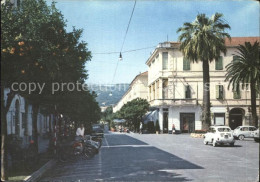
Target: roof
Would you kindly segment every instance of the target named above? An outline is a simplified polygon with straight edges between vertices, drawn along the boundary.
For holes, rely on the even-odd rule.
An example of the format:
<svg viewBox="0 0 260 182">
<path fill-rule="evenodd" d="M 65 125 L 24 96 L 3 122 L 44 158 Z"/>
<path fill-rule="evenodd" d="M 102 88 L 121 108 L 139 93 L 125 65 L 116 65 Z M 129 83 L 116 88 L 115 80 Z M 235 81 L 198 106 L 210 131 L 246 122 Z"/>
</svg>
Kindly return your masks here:
<svg viewBox="0 0 260 182">
<path fill-rule="evenodd" d="M 250 42 L 252 44 L 257 41 L 260 42 L 260 37 L 232 37 L 230 42 L 227 38 L 225 41 L 226 46 L 230 47 L 237 46 L 238 46 L 245 43 L 246 42 Z"/>
<path fill-rule="evenodd" d="M 226 38 L 225 43 L 227 47 L 236 47 L 245 43 L 246 42 L 250 42 L 252 44 L 257 41 L 260 42 L 260 37 L 231 37 L 231 41 L 230 42 L 228 38 Z M 159 43 L 157 47 L 153 52 L 151 56 L 150 56 L 146 62 L 146 64 L 149 64 L 151 60 L 155 54 L 159 48 L 179 48 L 180 44 L 180 42 L 170 41 L 168 42 Z"/>
</svg>

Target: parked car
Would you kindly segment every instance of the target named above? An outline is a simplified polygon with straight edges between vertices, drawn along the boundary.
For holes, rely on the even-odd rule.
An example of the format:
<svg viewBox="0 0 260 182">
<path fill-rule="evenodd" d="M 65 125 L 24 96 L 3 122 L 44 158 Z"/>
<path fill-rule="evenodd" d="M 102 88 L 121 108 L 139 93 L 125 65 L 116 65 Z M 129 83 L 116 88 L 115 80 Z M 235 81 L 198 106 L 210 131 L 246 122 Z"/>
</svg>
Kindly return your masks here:
<svg viewBox="0 0 260 182">
<path fill-rule="evenodd" d="M 253 136 L 255 141 L 258 142 L 260 141 L 259 131 L 259 127 L 255 132 L 254 130 Z"/>
<path fill-rule="evenodd" d="M 253 138 L 254 136 L 253 134 L 256 129 L 257 131 L 257 128 L 253 126 L 238 126 L 235 130 L 234 128 L 233 135 L 234 137 L 239 139 L 240 140 L 244 140 L 244 138 L 251 138 L 249 137 Z"/>
<path fill-rule="evenodd" d="M 231 128 L 227 126 L 211 126 L 208 131 L 204 136 L 204 144 L 206 145 L 211 142 L 214 148 L 217 144 L 229 144 L 230 146 L 234 146 L 235 140 L 232 133 Z"/>
<path fill-rule="evenodd" d="M 95 136 L 102 137 L 103 139 L 104 135 L 103 125 L 99 124 L 93 124 L 92 127 L 92 136 Z"/>
</svg>

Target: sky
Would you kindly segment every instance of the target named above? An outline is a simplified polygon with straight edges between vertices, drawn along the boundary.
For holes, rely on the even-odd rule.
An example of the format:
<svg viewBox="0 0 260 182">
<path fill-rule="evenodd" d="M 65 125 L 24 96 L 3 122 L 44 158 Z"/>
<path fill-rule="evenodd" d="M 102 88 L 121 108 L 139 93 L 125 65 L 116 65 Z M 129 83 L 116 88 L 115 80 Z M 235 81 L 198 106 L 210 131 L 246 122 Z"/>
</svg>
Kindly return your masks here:
<svg viewBox="0 0 260 182">
<path fill-rule="evenodd" d="M 78 29 L 83 29 L 83 33 L 81 39 L 87 43 L 88 50 L 92 52 L 92 57 L 91 61 L 86 63 L 86 68 L 88 71 L 89 76 L 85 83 L 92 84 L 105 84 L 130 83 L 137 74 L 148 70 L 148 66 L 145 63 L 157 45 L 162 42 L 169 41 L 178 41 L 178 35 L 175 31 L 185 23 L 194 21 L 198 13 L 204 13 L 210 17 L 216 12 L 224 14 L 225 21 L 231 26 L 231 30 L 226 31 L 233 37 L 259 36 L 259 13 L 260 7 L 258 1 L 248 0 L 230 1 L 224 0 L 200 0 L 196 1 L 186 0 L 169 0 L 165 1 L 161 0 L 137 0 L 127 35 L 126 31 L 134 5 L 134 0 L 119 0 L 115 1 L 109 0 L 56 0 L 56 6 L 62 13 L 67 21 L 67 30 L 71 31 L 73 26 Z M 118 62 L 119 54 L 122 47 L 122 60 Z M 49 5 L 51 0 L 46 0 Z M 125 42 L 123 43 L 125 35 L 126 34 Z"/>
</svg>

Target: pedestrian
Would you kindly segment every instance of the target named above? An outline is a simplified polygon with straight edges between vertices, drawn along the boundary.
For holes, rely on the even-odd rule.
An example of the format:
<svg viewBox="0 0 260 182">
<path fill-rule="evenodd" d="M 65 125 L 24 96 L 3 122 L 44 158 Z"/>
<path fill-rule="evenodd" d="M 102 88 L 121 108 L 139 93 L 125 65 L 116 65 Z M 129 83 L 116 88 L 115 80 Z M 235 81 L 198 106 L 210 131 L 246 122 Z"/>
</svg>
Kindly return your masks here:
<svg viewBox="0 0 260 182">
<path fill-rule="evenodd" d="M 172 124 L 172 134 L 176 133 L 175 132 L 175 126 L 176 125 Z"/>
<path fill-rule="evenodd" d="M 83 124 L 82 123 L 78 129 L 77 127 L 76 133 L 76 137 L 80 137 L 83 138 L 84 136 L 85 129 Z"/>
<path fill-rule="evenodd" d="M 142 134 L 142 130 L 143 126 L 142 122 L 140 122 L 139 134 Z"/>
</svg>

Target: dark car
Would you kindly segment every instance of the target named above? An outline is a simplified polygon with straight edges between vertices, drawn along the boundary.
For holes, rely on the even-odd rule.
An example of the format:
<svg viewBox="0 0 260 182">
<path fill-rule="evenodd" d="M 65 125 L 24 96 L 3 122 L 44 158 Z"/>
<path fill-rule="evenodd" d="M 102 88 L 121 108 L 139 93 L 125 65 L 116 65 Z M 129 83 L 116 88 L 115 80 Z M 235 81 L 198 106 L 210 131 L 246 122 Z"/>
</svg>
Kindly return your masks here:
<svg viewBox="0 0 260 182">
<path fill-rule="evenodd" d="M 103 125 L 99 124 L 93 124 L 92 127 L 92 136 L 96 136 L 101 137 L 103 138 L 104 136 L 104 132 Z"/>
</svg>

